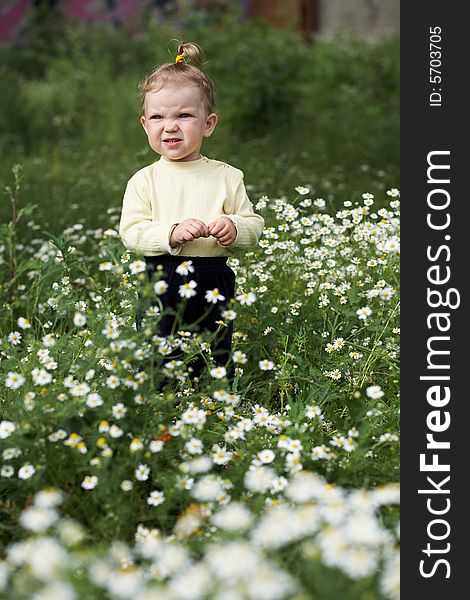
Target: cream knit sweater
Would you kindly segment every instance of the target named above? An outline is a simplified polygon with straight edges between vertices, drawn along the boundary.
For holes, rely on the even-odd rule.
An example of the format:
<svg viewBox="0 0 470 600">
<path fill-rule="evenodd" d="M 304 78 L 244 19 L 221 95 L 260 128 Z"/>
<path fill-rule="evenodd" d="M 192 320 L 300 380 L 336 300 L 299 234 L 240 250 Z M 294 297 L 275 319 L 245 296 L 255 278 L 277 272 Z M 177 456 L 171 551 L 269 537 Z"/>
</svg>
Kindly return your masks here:
<svg viewBox="0 0 470 600">
<path fill-rule="evenodd" d="M 128 182 L 124 196 L 119 231 L 122 240 L 127 249 L 149 256 L 168 254 L 187 256 L 230 256 L 237 252 L 249 249 L 256 245 L 263 231 L 264 219 L 255 213 L 245 190 L 242 171 L 222 162 L 202 157 L 194 161 L 176 162 L 161 157 L 158 161 L 138 171 Z M 223 215 L 230 217 L 237 229 L 237 238 L 231 246 L 222 247 L 214 237 L 200 238 L 172 248 L 169 244 L 169 235 L 173 225 L 187 218 L 197 218 L 207 224 Z"/>
</svg>

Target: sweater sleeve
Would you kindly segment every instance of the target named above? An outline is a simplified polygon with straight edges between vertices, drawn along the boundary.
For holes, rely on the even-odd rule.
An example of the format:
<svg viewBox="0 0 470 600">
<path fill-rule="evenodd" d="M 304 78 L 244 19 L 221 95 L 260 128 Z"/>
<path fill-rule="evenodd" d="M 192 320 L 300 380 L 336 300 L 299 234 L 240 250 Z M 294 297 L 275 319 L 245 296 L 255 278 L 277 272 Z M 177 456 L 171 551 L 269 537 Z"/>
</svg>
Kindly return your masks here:
<svg viewBox="0 0 470 600">
<path fill-rule="evenodd" d="M 248 250 L 256 245 L 263 231 L 264 225 L 264 219 L 259 215 L 254 212 L 252 204 L 248 197 L 242 176 L 236 185 L 233 196 L 228 202 L 226 207 L 228 211 L 225 215 L 233 221 L 237 230 L 237 236 L 235 242 L 227 248 L 232 252 L 236 252 Z"/>
<path fill-rule="evenodd" d="M 124 195 L 119 230 L 122 242 L 129 250 L 149 256 L 156 256 L 164 253 L 176 255 L 180 253 L 182 246 L 170 247 L 169 236 L 174 223 L 161 223 L 153 221 L 151 200 L 148 183 L 143 176 L 138 177 L 134 176 L 129 180 Z"/>
</svg>

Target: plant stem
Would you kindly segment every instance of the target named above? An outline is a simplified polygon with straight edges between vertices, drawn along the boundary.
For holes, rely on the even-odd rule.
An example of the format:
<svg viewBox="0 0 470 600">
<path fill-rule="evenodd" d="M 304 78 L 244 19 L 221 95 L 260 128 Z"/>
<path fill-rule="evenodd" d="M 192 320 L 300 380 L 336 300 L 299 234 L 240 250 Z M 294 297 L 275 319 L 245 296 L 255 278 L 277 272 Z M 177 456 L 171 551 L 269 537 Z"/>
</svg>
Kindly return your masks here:
<svg viewBox="0 0 470 600">
<path fill-rule="evenodd" d="M 9 237 L 8 241 L 9 263 L 9 281 L 7 295 L 7 300 L 8 304 L 11 304 L 14 294 L 14 288 L 16 280 L 16 248 L 17 226 L 17 201 L 21 187 L 22 171 L 21 165 L 16 164 L 12 170 L 15 181 L 15 186 L 14 191 L 9 187 L 7 188 L 7 192 L 10 196 L 12 211 L 12 219 L 9 225 Z"/>
<path fill-rule="evenodd" d="M 374 342 L 374 345 L 369 355 L 362 371 L 361 378 L 359 385 L 360 389 L 362 387 L 367 376 L 368 368 L 372 360 L 373 355 L 378 343 L 384 334 L 388 326 L 388 325 L 398 309 L 400 304 L 399 301 L 391 312 L 385 324 L 380 333 L 376 338 Z"/>
</svg>

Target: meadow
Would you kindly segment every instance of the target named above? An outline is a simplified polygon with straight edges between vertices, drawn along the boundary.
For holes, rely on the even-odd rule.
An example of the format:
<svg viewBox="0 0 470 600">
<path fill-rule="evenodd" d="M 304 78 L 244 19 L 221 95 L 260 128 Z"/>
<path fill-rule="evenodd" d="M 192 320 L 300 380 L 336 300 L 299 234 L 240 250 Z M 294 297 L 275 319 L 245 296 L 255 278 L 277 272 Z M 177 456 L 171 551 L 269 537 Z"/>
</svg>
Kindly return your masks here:
<svg viewBox="0 0 470 600">
<path fill-rule="evenodd" d="M 116 598 L 198 600 L 393 600 L 399 598 L 399 330 L 398 47 L 396 39 L 369 43 L 347 36 L 306 46 L 294 32 L 274 30 L 260 23 L 239 25 L 235 19 L 213 24 L 193 15 L 178 36 L 200 42 L 208 57 L 207 70 L 217 85 L 220 125 L 203 154 L 242 167 L 254 207 L 265 218 L 266 228 L 256 250 L 228 259 L 237 276 L 236 299 L 224 314 L 220 329 L 234 319 L 233 383 L 211 357 L 211 338 L 187 326 L 168 339 L 154 334 L 165 281 L 147 282 L 142 258 L 126 251 L 117 233 L 123 189 L 132 172 L 154 160 L 138 123 L 137 83 L 145 70 L 168 57 L 166 45 L 176 31 L 160 27 L 132 36 L 113 29 L 67 29 L 67 35 L 32 36 L 25 47 L 0 49 L 2 75 L 9 93 L 1 96 L 1 177 L 3 188 L 0 258 L 2 315 L 0 326 L 1 541 L 0 590 L 11 599 L 59 600 Z M 198 381 L 190 377 L 192 360 L 201 355 L 208 366 Z M 146 314 L 142 330 L 134 330 L 137 307 Z"/>
</svg>

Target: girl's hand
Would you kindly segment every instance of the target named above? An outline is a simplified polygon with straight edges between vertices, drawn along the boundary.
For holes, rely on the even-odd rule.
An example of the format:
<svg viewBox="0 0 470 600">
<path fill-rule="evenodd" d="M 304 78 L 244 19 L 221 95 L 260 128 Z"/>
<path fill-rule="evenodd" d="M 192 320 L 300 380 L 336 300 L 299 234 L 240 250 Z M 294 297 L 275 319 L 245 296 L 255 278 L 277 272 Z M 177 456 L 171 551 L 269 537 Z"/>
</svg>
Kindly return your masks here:
<svg viewBox="0 0 470 600">
<path fill-rule="evenodd" d="M 218 241 L 220 245 L 224 246 L 228 246 L 235 242 L 237 235 L 237 230 L 234 223 L 230 218 L 222 216 L 213 221 L 214 222 L 209 223 L 208 228 L 209 234 L 215 237 Z"/>
<path fill-rule="evenodd" d="M 206 224 L 198 219 L 193 218 L 189 218 L 178 224 L 173 230 L 170 237 L 170 246 L 174 247 L 179 244 L 183 244 L 186 242 L 190 242 L 200 237 L 209 237 L 210 233 Z"/>
</svg>

